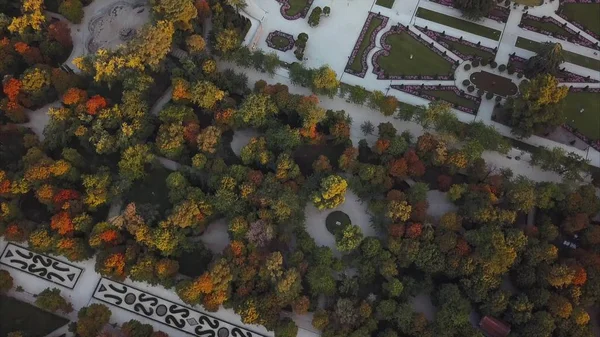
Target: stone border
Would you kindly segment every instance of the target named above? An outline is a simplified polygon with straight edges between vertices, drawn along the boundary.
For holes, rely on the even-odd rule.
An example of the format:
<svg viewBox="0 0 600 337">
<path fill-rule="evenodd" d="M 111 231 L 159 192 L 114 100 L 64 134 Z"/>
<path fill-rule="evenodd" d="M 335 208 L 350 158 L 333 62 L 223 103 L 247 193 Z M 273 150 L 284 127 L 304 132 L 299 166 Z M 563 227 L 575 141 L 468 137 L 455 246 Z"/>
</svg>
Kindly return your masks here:
<svg viewBox="0 0 600 337">
<path fill-rule="evenodd" d="M 495 5 L 493 10 L 486 17 L 493 20 L 501 22 L 506 23 L 510 14 L 510 9 L 508 8 Z M 444 6 L 453 8 L 457 9 L 454 4 L 454 0 L 428 0 L 430 1 Z M 493 13 L 493 11 L 498 11 L 500 12 Z"/>
<path fill-rule="evenodd" d="M 377 75 L 377 80 L 454 80 L 454 72 L 458 66 L 456 61 L 448 56 L 445 51 L 443 52 L 436 47 L 432 47 L 430 43 L 425 40 L 420 36 L 409 30 L 408 27 L 398 24 L 399 25 L 392 26 L 389 31 L 385 32 L 380 38 L 380 42 L 383 48 L 374 53 L 372 59 L 373 73 Z M 397 32 L 405 32 L 420 43 L 422 43 L 438 55 L 442 57 L 452 65 L 452 73 L 449 75 L 439 75 L 435 76 L 425 75 L 392 75 L 388 76 L 384 74 L 384 70 L 380 68 L 377 62 L 378 58 L 382 56 L 389 56 L 390 54 L 391 46 L 386 43 L 388 36 L 399 33 Z"/>
<path fill-rule="evenodd" d="M 495 49 L 476 44 L 464 39 L 460 39 L 437 32 L 426 28 L 415 25 L 415 29 L 419 30 L 438 43 L 444 47 L 449 50 L 460 58 L 464 60 L 473 60 L 477 59 L 482 60 L 481 56 L 465 55 L 461 53 L 461 52 L 450 47 L 447 43 L 443 41 L 444 39 L 474 48 L 482 50 L 482 51 L 491 53 L 493 58 L 498 50 Z"/>
<path fill-rule="evenodd" d="M 73 290 L 75 286 L 84 270 L 78 267 L 51 257 L 33 252 L 26 248 L 10 243 L 9 242 L 4 251 L 0 257 L 0 264 L 13 268 L 58 285 Z"/>
<path fill-rule="evenodd" d="M 296 20 L 300 18 L 305 18 L 308 13 L 308 12 L 314 1 L 315 0 L 307 0 L 308 2 L 307 6 L 301 11 L 293 16 L 288 15 L 286 12 L 291 6 L 289 3 L 289 0 L 274 0 L 276 1 L 282 5 L 280 8 L 280 12 L 283 17 L 287 20 Z"/>
<path fill-rule="evenodd" d="M 144 317 L 190 335 L 199 336 L 268 337 L 251 330 L 216 318 L 207 314 L 182 305 L 122 283 L 102 277 L 98 283 L 93 294 L 93 298 L 103 302 Z"/>
<path fill-rule="evenodd" d="M 591 31 L 581 24 L 576 22 L 570 20 L 572 19 L 562 13 L 564 3 L 565 4 L 571 3 L 580 4 L 600 4 L 600 0 L 593 1 L 587 0 L 561 0 L 559 7 L 555 13 L 559 16 L 591 36 L 597 40 L 600 40 L 600 36 L 594 32 Z"/>
<path fill-rule="evenodd" d="M 524 29 L 563 40 L 585 47 L 593 49 L 600 50 L 600 44 L 593 42 L 582 36 L 577 32 L 567 26 L 563 26 L 563 24 L 557 20 L 552 17 L 539 17 L 524 13 L 518 26 Z M 572 35 L 571 37 L 565 36 L 540 29 L 527 25 L 522 22 L 525 20 L 532 20 L 538 22 L 549 23 L 563 29 Z"/>
<path fill-rule="evenodd" d="M 285 52 L 294 48 L 295 42 L 293 35 L 276 30 L 268 34 L 266 41 L 268 46 L 271 48 L 284 52 Z M 284 38 L 288 40 L 288 45 L 282 48 L 277 47 L 271 40 L 275 37 L 279 37 Z"/>
<path fill-rule="evenodd" d="M 481 102 L 481 98 L 475 96 L 469 95 L 460 90 L 456 86 L 452 85 L 443 86 L 435 85 L 391 85 L 392 88 L 406 93 L 432 101 L 440 100 L 451 104 L 453 108 L 475 115 L 477 111 L 473 109 L 455 104 L 457 103 L 448 102 L 440 98 L 423 93 L 422 90 L 431 90 L 448 91 L 452 91 L 456 94 L 461 97 L 475 102 L 479 105 Z"/>
<path fill-rule="evenodd" d="M 556 77 L 560 83 L 599 83 L 600 81 L 586 77 L 564 70 L 559 73 Z M 507 65 L 508 66 L 514 65 L 515 63 L 522 64 L 522 67 L 513 67 L 514 71 L 518 73 L 523 73 L 523 69 L 527 60 L 527 59 L 511 54 L 509 57 L 509 61 Z"/>
<path fill-rule="evenodd" d="M 376 37 L 379 32 L 387 25 L 389 18 L 385 16 L 371 12 L 370 11 L 368 16 L 356 42 L 353 49 L 344 71 L 352 75 L 362 78 L 367 74 L 368 68 L 367 57 L 371 50 L 375 47 L 376 43 Z M 358 55 L 358 51 L 364 39 L 371 22 L 376 17 L 382 19 L 382 23 L 374 29 L 370 37 L 370 43 L 369 43 L 361 56 L 361 65 L 362 69 L 361 72 L 354 72 L 350 67 L 353 62 Z"/>
</svg>

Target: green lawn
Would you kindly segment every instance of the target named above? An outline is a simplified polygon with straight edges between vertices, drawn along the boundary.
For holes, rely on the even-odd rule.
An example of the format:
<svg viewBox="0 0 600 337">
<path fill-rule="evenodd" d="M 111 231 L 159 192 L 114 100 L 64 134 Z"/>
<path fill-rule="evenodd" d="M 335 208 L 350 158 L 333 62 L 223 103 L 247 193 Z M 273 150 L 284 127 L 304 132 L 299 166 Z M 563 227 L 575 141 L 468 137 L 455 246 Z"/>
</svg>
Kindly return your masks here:
<svg viewBox="0 0 600 337">
<path fill-rule="evenodd" d="M 458 95 L 452 91 L 448 91 L 442 90 L 443 91 L 434 90 L 429 91 L 422 91 L 427 94 L 451 103 L 457 104 L 457 105 L 473 109 L 473 110 L 477 111 L 479 105 L 474 101 L 465 98 Z"/>
<path fill-rule="evenodd" d="M 380 17 L 374 17 L 371 21 L 364 38 L 363 39 L 359 48 L 359 50 L 350 67 L 353 71 L 360 72 L 363 70 L 361 60 L 362 60 L 362 56 L 365 50 L 371 41 L 371 35 L 374 30 L 384 22 Z"/>
<path fill-rule="evenodd" d="M 570 92 L 565 99 L 565 122 L 576 129 L 583 134 L 588 137 L 595 140 L 600 139 L 600 93 L 574 92 Z M 583 113 L 579 112 L 582 108 L 585 109 Z"/>
<path fill-rule="evenodd" d="M 530 26 L 553 33 L 562 35 L 563 36 L 568 37 L 572 35 L 572 34 L 562 27 L 550 22 L 535 21 L 535 20 L 526 19 L 521 22 L 525 25 Z"/>
<path fill-rule="evenodd" d="M 288 46 L 289 44 L 289 40 L 283 37 L 279 36 L 274 36 L 271 40 L 272 43 L 278 48 L 284 48 Z"/>
<path fill-rule="evenodd" d="M 22 331 L 24 336 L 45 336 L 55 330 L 69 322 L 69 320 L 55 315 L 27 303 L 5 296 L 0 296 L 0 336 L 7 336 L 9 332 Z"/>
<path fill-rule="evenodd" d="M 400 32 L 389 36 L 386 41 L 391 47 L 390 56 L 382 56 L 378 58 L 378 64 L 384 71 L 386 75 L 445 75 L 453 73 L 452 64 L 420 42 L 415 39 L 405 32 Z M 413 55 L 412 59 L 409 58 Z"/>
<path fill-rule="evenodd" d="M 570 20 L 582 24 L 586 28 L 598 35 L 600 35 L 600 4 L 598 3 L 591 4 L 583 3 L 567 3 L 563 5 L 563 14 L 567 16 Z"/>
<path fill-rule="evenodd" d="M 308 1 L 306 0 L 289 0 L 289 3 L 290 7 L 286 12 L 287 15 L 293 16 L 301 12 L 304 8 L 308 6 Z"/>
<path fill-rule="evenodd" d="M 465 55 L 478 56 L 482 58 L 483 59 L 490 59 L 494 57 L 494 54 L 483 50 L 466 45 L 457 42 L 444 39 L 442 40 L 452 48 L 450 49 L 456 50 Z"/>
<path fill-rule="evenodd" d="M 461 30 L 474 34 L 489 38 L 495 40 L 499 40 L 501 33 L 500 31 L 493 29 L 471 22 L 467 21 L 443 14 L 423 8 L 418 8 L 417 15 L 418 17 Z"/>
<path fill-rule="evenodd" d="M 567 62 L 571 63 L 598 71 L 600 71 L 600 60 L 595 59 L 591 58 L 578 54 L 568 51 L 564 50 L 564 55 Z M 523 38 L 519 36 L 515 44 L 517 47 L 536 52 L 539 50 L 541 43 Z"/>
<path fill-rule="evenodd" d="M 377 0 L 376 3 L 378 5 L 389 8 L 391 9 L 395 1 L 396 0 Z"/>
</svg>

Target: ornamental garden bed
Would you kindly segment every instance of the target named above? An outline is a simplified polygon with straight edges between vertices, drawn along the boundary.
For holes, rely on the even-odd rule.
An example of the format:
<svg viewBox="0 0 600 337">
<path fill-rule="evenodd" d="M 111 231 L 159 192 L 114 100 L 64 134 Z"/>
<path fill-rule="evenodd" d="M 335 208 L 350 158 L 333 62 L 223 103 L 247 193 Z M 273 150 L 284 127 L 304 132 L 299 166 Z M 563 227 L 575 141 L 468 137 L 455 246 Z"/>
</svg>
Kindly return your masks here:
<svg viewBox="0 0 600 337">
<path fill-rule="evenodd" d="M 391 88 L 414 95 L 431 101 L 440 100 L 444 101 L 452 105 L 454 108 L 467 113 L 476 114 L 478 108 L 481 102 L 481 98 L 464 93 L 455 86 L 429 85 L 430 86 L 422 85 L 392 85 Z"/>
<path fill-rule="evenodd" d="M 580 0 L 566 0 L 561 2 L 557 14 L 596 39 L 600 39 L 600 2 L 591 3 L 589 2 L 584 2 Z"/>
<path fill-rule="evenodd" d="M 24 336 L 45 336 L 68 323 L 69 320 L 45 311 L 32 305 L 7 296 L 0 296 L 0 336 L 7 336 L 10 332 L 21 331 Z"/>
<path fill-rule="evenodd" d="M 600 71 L 600 60 L 598 60 L 578 54 L 569 51 L 563 50 L 563 52 L 566 62 L 572 63 L 577 65 L 598 71 Z M 522 37 L 518 37 L 515 46 L 524 49 L 538 53 L 542 43 L 527 39 Z"/>
<path fill-rule="evenodd" d="M 290 34 L 285 33 L 280 31 L 275 31 L 268 34 L 266 41 L 268 46 L 271 48 L 279 50 L 283 52 L 293 49 L 295 42 L 294 37 Z"/>
<path fill-rule="evenodd" d="M 596 83 L 600 82 L 600 81 L 590 78 L 590 76 L 585 77 L 565 70 L 562 70 L 555 76 L 559 82 L 564 83 Z M 511 54 L 509 57 L 508 67 L 514 69 L 518 73 L 523 73 L 526 66 L 527 59 Z"/>
<path fill-rule="evenodd" d="M 444 32 L 440 33 L 429 29 L 426 27 L 420 27 L 415 25 L 416 29 L 424 33 L 429 37 L 452 52 L 460 58 L 464 60 L 485 59 L 489 60 L 494 58 L 496 50 L 488 47 L 482 46 L 466 40 L 446 35 Z"/>
<path fill-rule="evenodd" d="M 591 41 L 581 35 L 576 31 L 570 28 L 566 25 L 561 24 L 559 21 L 551 17 L 539 17 L 528 14 L 523 14 L 519 27 L 532 31 L 574 43 L 586 47 L 600 50 L 598 43 Z"/>
<path fill-rule="evenodd" d="M 300 18 L 305 18 L 314 0 L 275 0 L 279 3 L 283 5 L 280 8 L 280 12 L 283 17 L 288 20 L 296 20 Z"/>
<path fill-rule="evenodd" d="M 460 19 L 423 8 L 418 8 L 417 13 L 417 17 L 451 27 L 456 29 L 465 31 L 470 33 L 488 38 L 494 40 L 499 40 L 501 33 L 500 31 L 465 20 Z"/>
<path fill-rule="evenodd" d="M 396 0 L 377 0 L 376 3 L 376 5 L 382 6 L 388 8 L 392 8 L 395 1 Z"/>
<path fill-rule="evenodd" d="M 351 220 L 349 216 L 345 213 L 341 211 L 333 211 L 327 215 L 325 222 L 327 230 L 333 235 L 336 235 L 337 232 L 347 225 L 351 224 Z"/>
<path fill-rule="evenodd" d="M 388 21 L 388 17 L 383 16 L 370 12 L 367 18 L 353 49 L 352 53 L 344 71 L 359 77 L 364 77 L 368 69 L 367 60 L 368 53 L 375 47 L 376 36 L 386 25 Z"/>
<path fill-rule="evenodd" d="M 565 124 L 563 127 L 571 132 L 579 138 L 600 151 L 600 113 L 600 89 L 589 89 L 586 91 L 582 88 L 571 88 L 564 101 L 565 117 Z"/>
<path fill-rule="evenodd" d="M 392 80 L 401 79 L 434 79 L 449 80 L 453 79 L 456 64 L 454 60 L 431 44 L 402 25 L 394 26 L 381 36 L 380 42 L 383 48 L 375 53 L 372 60 L 373 64 L 373 72 L 378 75 L 378 79 L 388 79 Z"/>
<path fill-rule="evenodd" d="M 517 86 L 511 79 L 491 73 L 484 71 L 478 71 L 480 72 L 475 72 L 470 75 L 470 81 L 479 89 L 499 95 L 504 97 L 516 95 L 518 92 Z"/>
</svg>

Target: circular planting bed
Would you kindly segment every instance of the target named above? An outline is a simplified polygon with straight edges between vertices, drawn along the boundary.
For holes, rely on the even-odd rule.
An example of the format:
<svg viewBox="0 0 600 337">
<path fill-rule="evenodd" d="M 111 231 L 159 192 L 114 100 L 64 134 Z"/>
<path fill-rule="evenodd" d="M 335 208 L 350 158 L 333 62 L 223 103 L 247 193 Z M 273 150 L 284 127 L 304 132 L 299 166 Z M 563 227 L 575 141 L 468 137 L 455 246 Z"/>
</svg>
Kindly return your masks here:
<svg viewBox="0 0 600 337">
<path fill-rule="evenodd" d="M 341 211 L 332 211 L 327 217 L 325 221 L 327 230 L 332 234 L 335 235 L 335 233 L 345 226 L 351 223 L 350 217 L 345 213 Z"/>
<path fill-rule="evenodd" d="M 488 92 L 502 96 L 511 96 L 516 95 L 518 91 L 518 87 L 511 79 L 494 74 L 484 71 L 479 71 L 471 74 L 470 79 L 473 84 L 479 89 Z"/>
<path fill-rule="evenodd" d="M 275 31 L 268 34 L 266 41 L 268 46 L 274 49 L 276 49 L 284 52 L 293 49 L 295 43 L 295 39 L 292 35 L 279 31 Z"/>
</svg>

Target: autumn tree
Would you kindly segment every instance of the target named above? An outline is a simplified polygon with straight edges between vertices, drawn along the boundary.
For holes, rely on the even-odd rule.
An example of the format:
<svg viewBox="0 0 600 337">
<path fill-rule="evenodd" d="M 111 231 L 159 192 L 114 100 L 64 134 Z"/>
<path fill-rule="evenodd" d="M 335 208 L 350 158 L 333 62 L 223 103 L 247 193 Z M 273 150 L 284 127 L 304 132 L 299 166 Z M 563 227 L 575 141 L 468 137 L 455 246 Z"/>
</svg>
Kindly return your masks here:
<svg viewBox="0 0 600 337">
<path fill-rule="evenodd" d="M 10 290 L 13 286 L 13 279 L 8 271 L 4 270 L 0 270 L 0 294 L 4 293 Z"/>
<path fill-rule="evenodd" d="M 197 17 L 197 11 L 192 0 L 152 0 L 152 11 L 161 18 L 171 22 L 178 28 L 184 30 L 191 30 L 191 20 Z"/>
<path fill-rule="evenodd" d="M 153 162 L 155 158 L 154 154 L 152 154 L 148 145 L 138 144 L 140 145 L 135 145 L 124 150 L 122 154 L 121 159 L 118 164 L 119 168 L 119 173 L 121 177 L 130 181 L 138 180 L 144 178 L 149 167 L 148 166 Z"/>
<path fill-rule="evenodd" d="M 344 202 L 347 185 L 346 180 L 336 175 L 331 175 L 320 181 L 320 190 L 312 194 L 311 198 L 315 206 L 316 207 L 321 210 L 328 208 L 335 208 Z"/>
<path fill-rule="evenodd" d="M 564 86 L 558 86 L 558 80 L 550 75 L 540 75 L 522 85 L 520 97 L 509 99 L 506 105 L 510 115 L 510 123 L 512 127 L 512 133 L 520 137 L 528 137 L 533 134 L 542 132 L 550 128 L 556 127 L 564 122 L 562 101 L 566 96 L 568 92 L 568 88 Z"/>
<path fill-rule="evenodd" d="M 325 94 L 331 97 L 336 93 L 340 83 L 337 78 L 337 74 L 328 66 L 324 66 L 314 71 L 311 87 L 314 92 L 319 93 Z"/>
<path fill-rule="evenodd" d="M 232 29 L 225 29 L 217 34 L 216 39 L 216 49 L 222 53 L 226 54 L 231 52 L 238 48 L 241 41 L 239 35 L 236 30 Z"/>
<path fill-rule="evenodd" d="M 152 25 L 144 28 L 137 37 L 130 41 L 126 46 L 129 56 L 137 61 L 144 66 L 148 66 L 154 70 L 158 69 L 159 65 L 169 52 L 170 51 L 174 32 L 173 22 L 161 20 Z M 161 3 L 165 1 L 176 2 L 178 0 L 160 0 Z M 178 2 L 190 2 L 182 0 Z"/>
<path fill-rule="evenodd" d="M 339 251 L 344 252 L 350 252 L 359 246 L 362 240 L 363 236 L 360 226 L 349 224 L 340 230 L 336 232 L 335 236 L 336 242 L 336 247 Z"/>
<path fill-rule="evenodd" d="M 136 320 L 131 320 L 126 322 L 121 326 L 121 330 L 126 337 L 149 337 L 153 332 L 153 327 L 148 324 L 143 324 Z"/>
<path fill-rule="evenodd" d="M 81 308 L 78 313 L 78 320 L 76 324 L 76 333 L 82 337 L 96 337 L 101 330 L 109 321 L 112 312 L 105 306 L 101 304 L 91 304 L 90 306 Z"/>
<path fill-rule="evenodd" d="M 194 35 L 189 35 L 185 40 L 186 46 L 188 51 L 193 54 L 202 52 L 205 49 L 206 43 L 202 36 L 197 34 L 192 34 Z"/>
<path fill-rule="evenodd" d="M 267 120 L 277 113 L 277 108 L 269 96 L 262 94 L 250 94 L 244 101 L 241 106 L 236 115 L 236 124 L 242 126 L 259 127 L 265 124 Z"/>
</svg>

